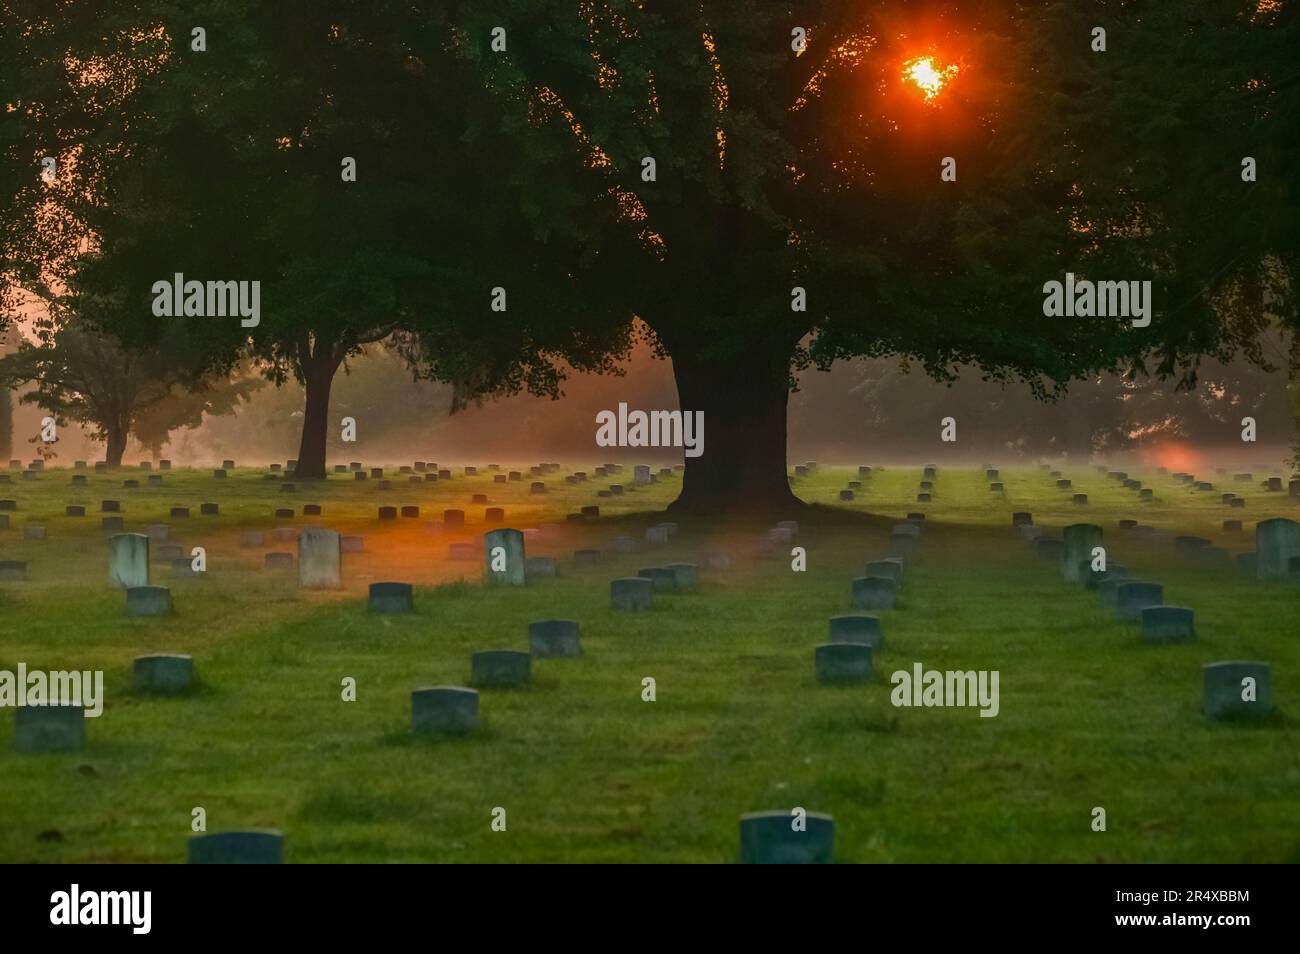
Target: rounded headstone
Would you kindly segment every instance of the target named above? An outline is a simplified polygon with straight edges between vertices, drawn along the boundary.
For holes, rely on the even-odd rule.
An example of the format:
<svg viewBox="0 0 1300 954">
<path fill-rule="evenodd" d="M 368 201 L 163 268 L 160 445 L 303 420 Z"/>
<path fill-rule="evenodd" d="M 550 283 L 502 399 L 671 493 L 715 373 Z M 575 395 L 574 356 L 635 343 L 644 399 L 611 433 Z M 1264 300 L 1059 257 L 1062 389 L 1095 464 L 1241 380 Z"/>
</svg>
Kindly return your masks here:
<svg viewBox="0 0 1300 954">
<path fill-rule="evenodd" d="M 133 665 L 133 689 L 138 692 L 166 694 L 182 693 L 191 689 L 193 677 L 193 663 L 192 656 L 187 654 L 166 654 L 135 657 Z"/>
<path fill-rule="evenodd" d="M 744 814 L 740 819 L 740 861 L 746 864 L 829 864 L 833 862 L 834 824 L 832 816 L 816 812 L 807 812 L 802 826 L 796 824 L 796 817 L 790 812 L 773 811 Z"/>
<path fill-rule="evenodd" d="M 873 615 L 854 614 L 831 617 L 829 621 L 829 642 L 834 643 L 846 642 L 867 644 L 874 649 L 880 649 L 883 644 L 883 636 L 879 618 Z"/>
<path fill-rule="evenodd" d="M 643 610 L 651 608 L 654 586 L 651 579 L 639 577 L 617 579 L 610 582 L 611 608 L 617 610 Z"/>
<path fill-rule="evenodd" d="M 1203 712 L 1212 718 L 1255 717 L 1267 715 L 1273 708 L 1271 685 L 1271 668 L 1269 663 L 1258 661 L 1224 661 L 1203 665 Z"/>
<path fill-rule="evenodd" d="M 187 863 L 193 864 L 283 864 L 283 835 L 276 831 L 261 831 L 233 831 L 198 834 L 189 837 L 187 849 Z"/>
<path fill-rule="evenodd" d="M 1135 621 L 1140 619 L 1142 609 L 1163 605 L 1163 589 L 1162 584 L 1144 581 L 1125 581 L 1118 584 L 1115 593 L 1116 618 L 1121 621 Z"/>
<path fill-rule="evenodd" d="M 413 613 L 413 590 L 412 583 L 385 581 L 370 584 L 368 591 L 368 608 L 370 612 L 387 614 Z"/>
<path fill-rule="evenodd" d="M 573 658 L 581 655 L 579 623 L 572 620 L 546 620 L 528 623 L 528 632 L 530 653 L 538 658 Z"/>
<path fill-rule="evenodd" d="M 845 684 L 863 683 L 871 681 L 873 648 L 870 644 L 857 642 L 833 642 L 820 645 L 815 648 L 815 669 L 817 681 L 822 684 Z"/>
<path fill-rule="evenodd" d="M 142 617 L 166 615 L 172 613 L 172 603 L 169 590 L 165 587 L 153 585 L 132 586 L 126 590 L 126 608 L 128 615 Z"/>
<path fill-rule="evenodd" d="M 1158 644 L 1191 641 L 1195 638 L 1194 625 L 1194 611 L 1189 608 L 1159 605 L 1145 607 L 1140 612 L 1142 642 Z"/>
<path fill-rule="evenodd" d="M 471 660 L 471 681 L 476 687 L 491 688 L 507 688 L 528 684 L 532 665 L 530 653 L 512 650 L 487 650 L 474 653 Z"/>
<path fill-rule="evenodd" d="M 470 732 L 478 726 L 478 692 L 471 688 L 447 686 L 418 688 L 412 692 L 411 730 L 416 735 L 438 735 Z"/>
<path fill-rule="evenodd" d="M 85 735 L 85 711 L 82 705 L 22 705 L 15 708 L 15 748 L 23 754 L 36 754 L 77 751 L 84 747 Z"/>
<path fill-rule="evenodd" d="M 897 584 L 893 578 L 881 576 L 869 576 L 853 580 L 851 608 L 865 610 L 893 609 L 895 605 Z"/>
</svg>

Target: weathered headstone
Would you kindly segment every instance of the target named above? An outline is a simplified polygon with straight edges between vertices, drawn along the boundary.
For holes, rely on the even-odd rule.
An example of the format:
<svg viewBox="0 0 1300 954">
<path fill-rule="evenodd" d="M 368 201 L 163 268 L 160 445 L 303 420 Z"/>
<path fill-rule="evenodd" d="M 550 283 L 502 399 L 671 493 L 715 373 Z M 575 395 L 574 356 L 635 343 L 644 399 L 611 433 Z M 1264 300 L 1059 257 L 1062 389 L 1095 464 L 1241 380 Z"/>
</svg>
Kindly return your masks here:
<svg viewBox="0 0 1300 954">
<path fill-rule="evenodd" d="M 1257 717 L 1267 715 L 1273 708 L 1271 685 L 1271 667 L 1269 663 L 1258 661 L 1224 661 L 1203 665 L 1203 712 L 1212 718 Z"/>
<path fill-rule="evenodd" d="M 1131 580 L 1119 584 L 1116 589 L 1116 618 L 1121 621 L 1135 621 L 1139 619 L 1143 609 L 1163 605 L 1163 586 L 1158 583 Z"/>
<path fill-rule="evenodd" d="M 610 586 L 611 608 L 617 610 L 642 610 L 651 608 L 653 595 L 653 584 L 650 579 L 639 577 L 612 580 Z"/>
<path fill-rule="evenodd" d="M 283 864 L 283 835 L 276 831 L 261 831 L 230 831 L 199 834 L 191 836 L 188 841 L 187 860 L 188 864 Z"/>
<path fill-rule="evenodd" d="M 172 612 L 172 603 L 170 593 L 166 587 L 151 585 L 132 586 L 126 590 L 126 608 L 128 616 L 145 617 L 168 615 Z"/>
<path fill-rule="evenodd" d="M 893 609 L 895 605 L 897 584 L 894 579 L 889 577 L 864 577 L 853 580 L 851 608 L 865 610 Z"/>
<path fill-rule="evenodd" d="M 1079 569 L 1080 561 L 1091 560 L 1093 548 L 1101 545 L 1103 533 L 1101 527 L 1091 524 L 1073 524 L 1064 528 L 1063 535 L 1063 549 L 1060 566 L 1062 575 L 1069 582 L 1080 582 Z"/>
<path fill-rule="evenodd" d="M 867 644 L 877 651 L 883 646 L 883 637 L 880 621 L 877 616 L 861 614 L 832 616 L 829 621 L 829 642 L 834 643 L 846 642 Z"/>
<path fill-rule="evenodd" d="M 525 559 L 525 539 L 521 530 L 510 528 L 490 530 L 484 534 L 484 582 L 518 586 L 523 586 L 526 582 Z"/>
<path fill-rule="evenodd" d="M 109 555 L 109 582 L 112 586 L 124 588 L 147 586 L 149 582 L 149 552 L 150 540 L 146 535 L 135 533 L 121 533 L 110 537 L 108 541 Z"/>
<path fill-rule="evenodd" d="M 410 583 L 386 581 L 369 584 L 368 593 L 368 608 L 370 612 L 385 614 L 401 614 L 413 612 L 413 588 Z"/>
<path fill-rule="evenodd" d="M 572 620 L 546 620 L 528 623 L 530 653 L 537 658 L 573 658 L 581 656 L 579 623 Z"/>
<path fill-rule="evenodd" d="M 1300 555 L 1300 524 L 1293 520 L 1282 518 L 1275 518 L 1257 522 L 1256 528 L 1257 575 L 1259 579 L 1284 579 L 1288 572 L 1290 556 Z"/>
<path fill-rule="evenodd" d="M 449 686 L 436 686 L 417 689 L 412 692 L 412 708 L 411 727 L 414 734 L 432 736 L 470 732 L 478 727 L 478 692 L 472 688 Z"/>
<path fill-rule="evenodd" d="M 1159 605 L 1145 607 L 1140 611 L 1141 627 L 1141 638 L 1143 642 L 1158 644 L 1193 641 L 1195 637 L 1193 610 L 1189 608 Z"/>
<path fill-rule="evenodd" d="M 471 681 L 474 686 L 482 688 L 506 688 L 524 685 L 529 682 L 531 671 L 531 657 L 529 653 L 511 650 L 487 650 L 474 653 L 471 659 Z"/>
<path fill-rule="evenodd" d="M 174 694 L 186 692 L 192 687 L 193 675 L 193 660 L 190 654 L 161 654 L 136 657 L 133 663 L 133 690 L 137 692 L 164 694 Z"/>
<path fill-rule="evenodd" d="M 831 815 L 815 812 L 806 812 L 802 826 L 796 826 L 795 817 L 791 812 L 771 811 L 744 814 L 740 819 L 740 861 L 746 864 L 829 864 L 833 862 L 834 821 Z"/>
<path fill-rule="evenodd" d="M 304 529 L 298 538 L 298 558 L 300 586 L 307 588 L 320 589 L 337 588 L 341 586 L 341 547 L 340 536 L 336 531 L 314 527 Z"/>
<path fill-rule="evenodd" d="M 817 681 L 821 684 L 848 684 L 865 683 L 871 681 L 873 649 L 869 644 L 857 642 L 833 642 L 815 646 L 815 670 Z"/>
<path fill-rule="evenodd" d="M 60 704 L 56 705 L 18 705 L 15 710 L 15 749 L 21 753 L 34 754 L 79 751 L 84 747 L 85 735 L 85 711 L 82 705 Z"/>
</svg>

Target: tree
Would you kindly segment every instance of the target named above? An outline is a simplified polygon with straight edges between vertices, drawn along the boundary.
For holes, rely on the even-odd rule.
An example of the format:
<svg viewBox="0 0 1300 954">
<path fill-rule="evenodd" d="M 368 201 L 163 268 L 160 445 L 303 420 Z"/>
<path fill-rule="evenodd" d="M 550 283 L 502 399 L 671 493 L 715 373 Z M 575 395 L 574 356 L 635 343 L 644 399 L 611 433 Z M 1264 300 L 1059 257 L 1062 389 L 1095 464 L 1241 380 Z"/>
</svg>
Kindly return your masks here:
<svg viewBox="0 0 1300 954">
<path fill-rule="evenodd" d="M 155 461 L 161 457 L 162 448 L 168 443 L 174 430 L 199 428 L 206 418 L 231 414 L 258 389 L 266 383 L 261 380 L 244 376 L 234 376 L 203 381 L 194 387 L 171 386 L 163 398 L 141 409 L 134 419 L 131 433 L 151 454 Z"/>
<path fill-rule="evenodd" d="M 225 413 L 248 389 L 248 385 L 217 382 L 194 382 L 177 373 L 170 361 L 167 341 L 150 352 L 142 353 L 123 348 L 116 340 L 75 321 L 44 321 L 37 326 L 37 343 L 23 341 L 15 352 L 0 360 L 0 384 L 8 388 L 31 381 L 36 387 L 20 399 L 50 412 L 61 427 L 71 423 L 87 426 L 93 438 L 105 442 L 105 458 L 110 467 L 119 467 L 130 435 L 135 431 L 146 446 L 188 421 L 179 411 L 211 409 L 215 413 Z"/>
<path fill-rule="evenodd" d="M 400 329 L 447 345 L 467 334 L 496 335 L 483 319 L 490 283 L 479 286 L 474 313 L 457 313 L 441 286 L 492 271 L 492 258 L 531 249 L 540 238 L 532 220 L 543 221 L 557 254 L 513 287 L 555 307 L 519 337 L 512 327 L 470 364 L 450 354 L 440 360 L 445 373 L 546 388 L 556 379 L 540 352 L 581 339 L 570 351 L 576 366 L 600 366 L 626 345 L 624 328 L 587 327 L 577 313 L 578 300 L 562 293 L 584 266 L 563 236 L 565 211 L 542 195 L 527 199 L 532 219 L 518 201 L 548 169 L 520 170 L 500 127 L 523 122 L 524 105 L 486 107 L 461 95 L 478 84 L 474 66 L 444 52 L 452 33 L 437 5 L 323 3 L 280 9 L 247 0 L 218 0 L 203 11 L 208 49 L 196 52 L 189 37 L 196 17 L 186 4 L 91 3 L 64 12 L 60 30 L 79 62 L 95 63 L 94 83 L 69 95 L 107 103 L 90 123 L 65 135 L 80 144 L 78 171 L 83 190 L 67 199 L 83 217 L 93 245 L 67 266 L 68 280 L 93 304 L 85 316 L 132 348 L 148 348 L 161 326 L 184 323 L 191 371 L 221 373 L 246 353 L 257 359 L 272 382 L 296 378 L 306 389 L 297 477 L 324 477 L 331 386 L 345 359 Z M 152 311 L 154 283 L 179 273 L 192 280 L 258 281 L 263 309 L 251 328 L 235 317 L 159 316 Z M 560 146 L 556 167 L 575 150 L 567 126 L 550 137 Z M 483 145 L 484 153 L 463 157 L 456 138 Z M 566 202 L 576 189 L 558 191 Z"/>
<path fill-rule="evenodd" d="M 630 309 L 647 322 L 673 363 L 682 407 L 705 411 L 709 449 L 688 462 L 678 509 L 712 514 L 733 507 L 780 509 L 793 505 L 785 476 L 786 408 L 791 372 L 856 355 L 898 354 L 943 379 L 964 363 L 995 379 L 1020 379 L 1044 393 L 1078 377 L 1129 367 L 1191 381 L 1201 356 L 1250 352 L 1266 321 L 1258 291 L 1269 284 L 1279 313 L 1294 315 L 1296 201 L 1285 157 L 1294 137 L 1291 50 L 1299 39 L 1294 4 L 1259 13 L 1256 3 L 1203 0 L 1153 9 L 1117 3 L 1102 6 L 1111 46 L 1105 54 L 1089 49 L 1099 12 L 1076 4 L 820 2 L 797 7 L 758 2 L 518 3 L 460 7 L 456 18 L 490 89 L 510 88 L 566 114 L 608 187 L 625 196 L 623 224 L 654 237 L 648 248 L 606 261 L 622 279 Z M 1068 272 L 1097 280 L 1151 280 L 1155 305 L 1151 326 L 1137 330 L 1123 317 L 1044 318 L 1043 284 Z M 919 88 L 903 65 L 924 56 L 943 84 Z M 495 24 L 506 26 L 508 49 L 495 54 L 485 42 Z M 1243 156 L 1258 160 L 1258 182 L 1242 181 Z M 957 181 L 940 180 L 944 156 L 957 160 Z M 655 180 L 643 176 L 646 157 L 655 159 Z"/>
</svg>

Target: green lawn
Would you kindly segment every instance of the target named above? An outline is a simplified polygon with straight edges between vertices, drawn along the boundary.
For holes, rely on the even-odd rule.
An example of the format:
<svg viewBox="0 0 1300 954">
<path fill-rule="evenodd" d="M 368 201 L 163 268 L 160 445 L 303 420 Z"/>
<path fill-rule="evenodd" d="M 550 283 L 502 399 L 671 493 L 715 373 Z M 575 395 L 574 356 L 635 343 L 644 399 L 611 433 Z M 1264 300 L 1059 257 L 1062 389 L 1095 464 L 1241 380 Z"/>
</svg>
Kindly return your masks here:
<svg viewBox="0 0 1300 954">
<path fill-rule="evenodd" d="M 991 496 L 981 470 L 940 470 L 933 504 L 915 505 L 919 467 L 877 471 L 851 504 L 834 499 L 857 470 L 825 467 L 795 486 L 815 507 L 801 518 L 808 572 L 792 573 L 789 558 L 753 557 L 763 527 L 682 525 L 671 544 L 575 569 L 571 552 L 659 522 L 681 479 L 597 501 L 603 478 L 568 487 L 553 473 L 547 496 L 529 496 L 528 482 L 494 485 L 489 474 L 415 486 L 394 473 L 392 491 L 343 475 L 289 494 L 251 469 L 217 482 L 205 471 L 169 472 L 162 487 L 120 488 L 124 473 L 93 475 L 82 489 L 62 469 L 0 488 L 20 504 L 0 538 L 0 559 L 28 559 L 29 581 L 0 583 L 0 669 L 104 669 L 108 702 L 78 755 L 16 755 L 12 711 L 0 712 L 0 862 L 181 862 L 194 806 L 206 808 L 209 831 L 272 826 L 286 833 L 286 861 L 734 861 L 741 812 L 798 806 L 835 815 L 837 861 L 1275 862 L 1300 860 L 1300 587 L 1248 581 L 1117 529 L 1120 517 L 1211 538 L 1235 552 L 1252 548 L 1255 519 L 1300 515 L 1296 500 L 1216 476 L 1216 493 L 1196 493 L 1153 471 L 1130 473 L 1157 490 L 1149 505 L 1091 468 L 1066 470 L 1092 502 L 1080 509 L 1038 469 L 1004 469 L 1005 497 Z M 1198 643 L 1147 648 L 1082 586 L 1068 584 L 1009 528 L 1011 511 L 1025 509 L 1046 527 L 1084 520 L 1102 525 L 1110 559 L 1165 585 L 1165 602 L 1196 609 Z M 920 549 L 909 562 L 898 609 L 881 613 L 886 636 L 871 687 L 819 688 L 813 677 L 813 646 L 826 640 L 828 617 L 848 611 L 850 583 L 866 560 L 885 555 L 891 523 L 918 508 L 929 514 Z M 457 741 L 413 740 L 408 731 L 412 688 L 466 682 L 473 650 L 527 647 L 526 622 L 556 616 L 581 622 L 584 654 L 580 660 L 535 660 L 530 688 L 481 692 L 481 730 Z M 169 619 L 127 619 L 122 591 L 110 590 L 98 501 L 121 498 L 128 530 L 166 521 L 171 505 L 192 506 L 191 519 L 170 521 L 177 540 L 209 550 L 207 577 L 174 580 L 155 558 L 154 581 L 171 586 L 177 612 Z M 601 522 L 529 542 L 529 553 L 561 557 L 561 577 L 514 590 L 479 586 L 480 566 L 447 560 L 447 543 L 479 538 L 483 507 L 468 503 L 475 491 L 506 507 L 508 526 L 536 527 L 599 501 Z M 343 558 L 348 590 L 325 594 L 298 590 L 295 572 L 261 570 L 261 554 L 293 543 L 240 549 L 239 529 L 315 523 L 366 536 L 367 553 Z M 1199 713 L 1202 663 L 1224 659 L 1269 660 L 1279 715 L 1264 725 L 1211 724 Z M 976 709 L 893 708 L 888 674 L 918 662 L 930 669 L 998 669 L 1001 714 L 979 719 Z M 653 564 L 694 559 L 705 544 L 729 548 L 734 568 L 705 575 L 697 593 L 658 597 L 652 612 L 622 615 L 608 609 L 608 581 Z M 129 687 L 132 657 L 164 651 L 192 653 L 203 686 L 184 699 L 134 698 Z M 417 583 L 415 615 L 368 616 L 365 584 L 386 578 Z M 465 508 L 469 524 L 462 534 L 431 533 L 423 524 L 449 506 Z M 423 518 L 379 524 L 379 504 L 419 503 Z M 272 508 L 321 502 L 324 516 L 274 521 Z M 1219 503 L 1218 485 L 1250 498 L 1244 512 Z M 47 525 L 47 542 L 23 542 L 24 523 Z M 1090 830 L 1092 807 L 1106 807 L 1108 832 Z M 345 676 L 358 680 L 357 702 L 340 701 Z M 495 806 L 507 808 L 507 832 L 489 828 Z M 643 677 L 656 678 L 658 701 L 641 701 Z M 221 517 L 199 517 L 202 500 L 220 501 Z M 1221 533 L 1224 518 L 1242 517 L 1245 533 Z M 87 504 L 86 519 L 62 516 L 67 503 Z"/>
</svg>

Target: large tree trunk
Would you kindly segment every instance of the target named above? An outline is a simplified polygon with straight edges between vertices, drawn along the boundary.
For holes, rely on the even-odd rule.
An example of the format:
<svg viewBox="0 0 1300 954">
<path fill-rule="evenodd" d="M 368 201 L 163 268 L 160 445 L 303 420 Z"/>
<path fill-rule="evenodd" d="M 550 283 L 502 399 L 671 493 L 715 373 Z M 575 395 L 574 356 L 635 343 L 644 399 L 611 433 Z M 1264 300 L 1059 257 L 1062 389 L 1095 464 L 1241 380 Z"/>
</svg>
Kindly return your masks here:
<svg viewBox="0 0 1300 954">
<path fill-rule="evenodd" d="M 111 422 L 106 427 L 106 442 L 105 459 L 109 468 L 117 468 L 121 466 L 123 455 L 127 444 L 128 428 Z"/>
<path fill-rule="evenodd" d="M 700 457 L 686 457 L 682 493 L 668 508 L 671 512 L 703 516 L 736 515 L 773 516 L 796 511 L 805 505 L 791 493 L 786 470 L 786 457 L 789 350 L 773 349 L 782 353 L 765 353 L 762 348 L 723 360 L 701 359 L 695 349 L 678 349 L 671 351 L 681 410 L 704 412 L 704 451 Z"/>
<path fill-rule="evenodd" d="M 324 479 L 326 475 L 326 451 L 329 417 L 329 402 L 333 379 L 341 361 L 334 360 L 328 349 L 320 349 L 321 353 L 303 362 L 303 373 L 306 395 L 303 424 L 295 474 L 296 479 Z"/>
</svg>

